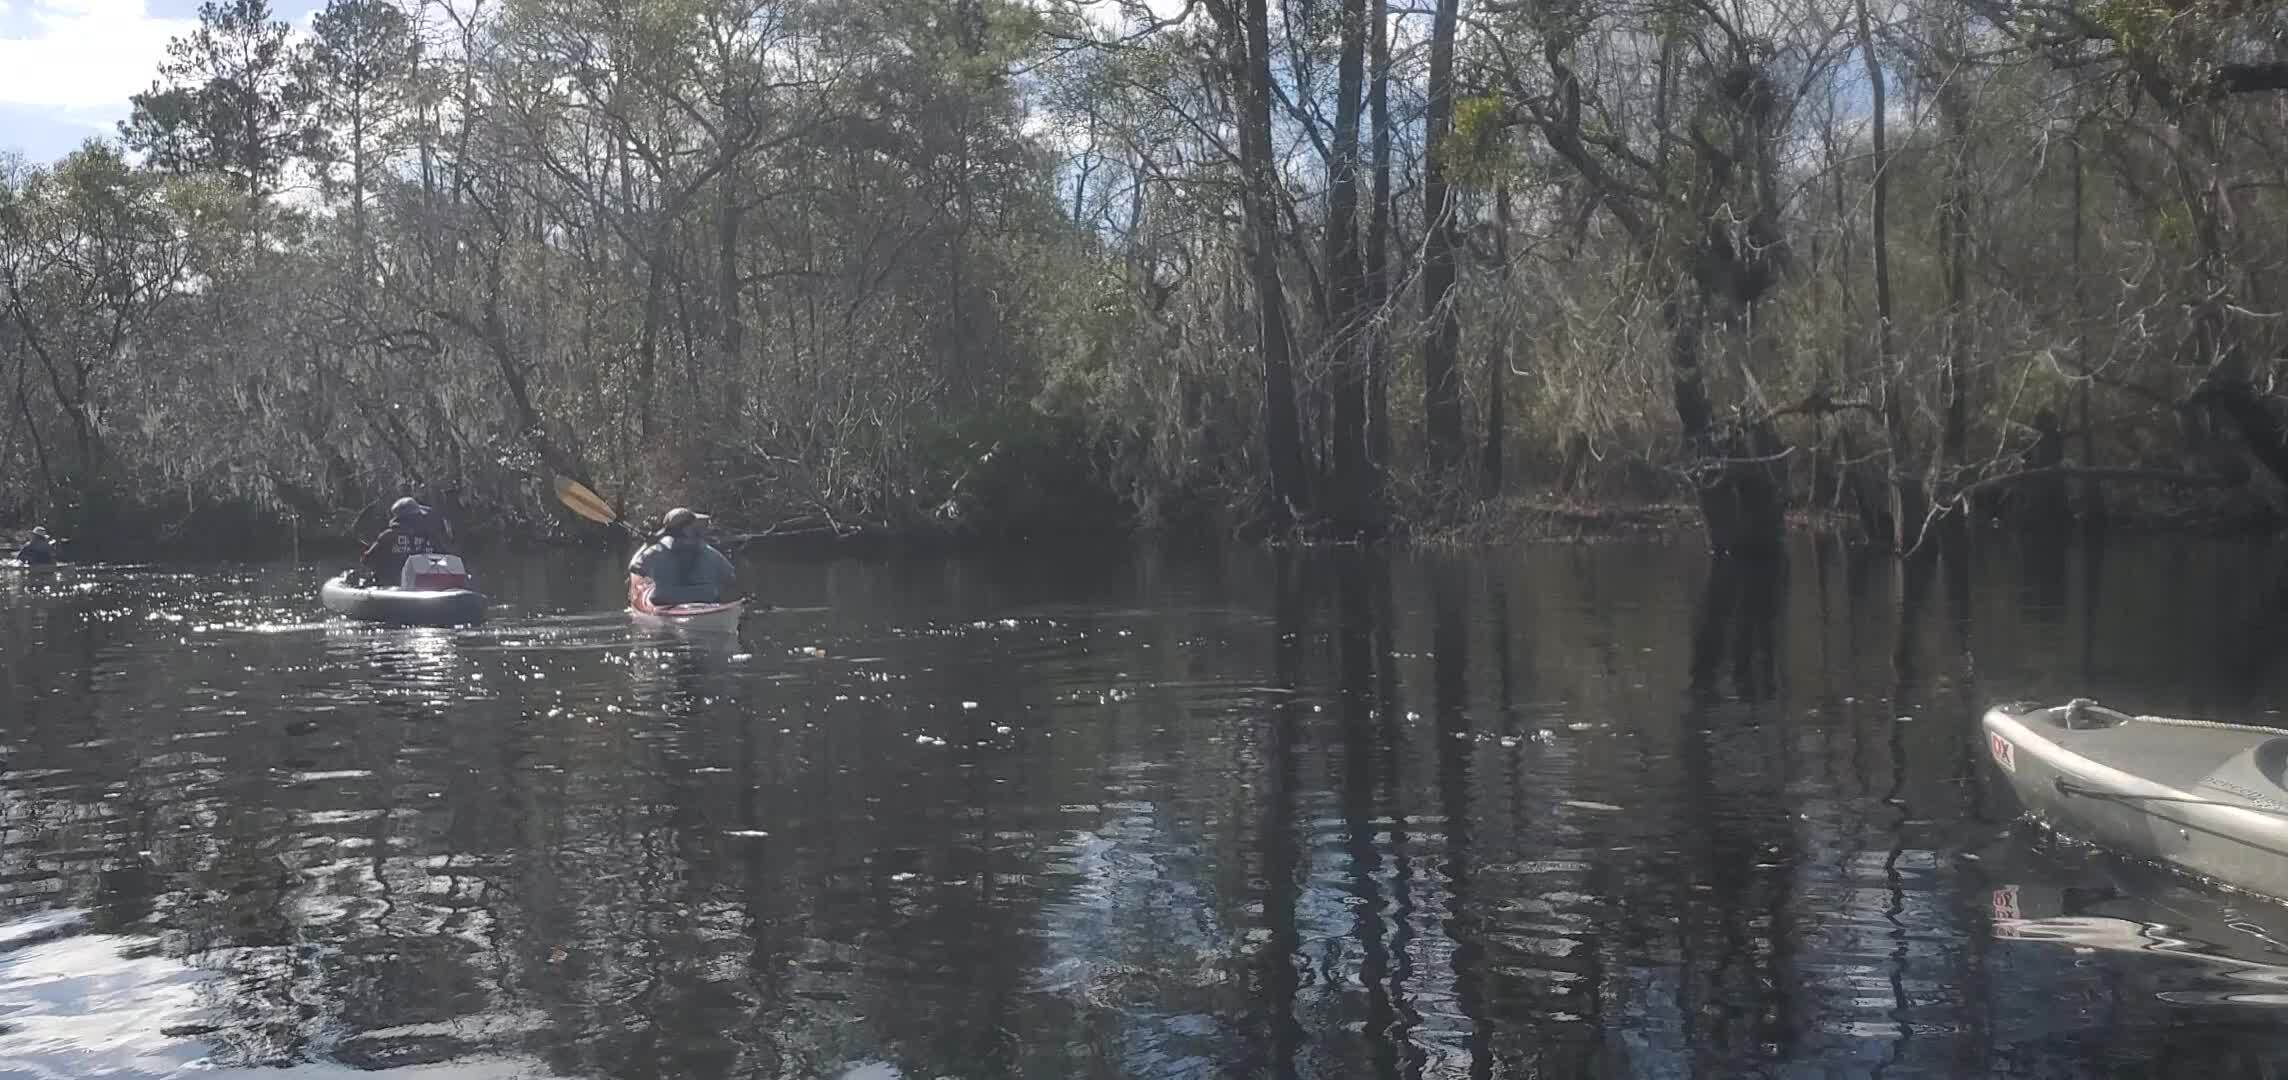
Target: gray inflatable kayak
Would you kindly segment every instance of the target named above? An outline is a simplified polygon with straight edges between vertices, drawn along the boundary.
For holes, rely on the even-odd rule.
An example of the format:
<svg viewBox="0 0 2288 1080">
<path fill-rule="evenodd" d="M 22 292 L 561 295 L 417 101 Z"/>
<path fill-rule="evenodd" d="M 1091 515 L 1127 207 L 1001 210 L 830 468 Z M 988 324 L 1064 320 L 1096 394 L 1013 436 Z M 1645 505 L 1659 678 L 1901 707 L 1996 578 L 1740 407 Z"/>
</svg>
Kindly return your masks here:
<svg viewBox="0 0 2288 1080">
<path fill-rule="evenodd" d="M 2061 706 L 2006 705 L 1987 710 L 1982 725 L 1988 756 L 2030 813 L 2063 834 L 2134 856 L 2169 864 L 2228 886 L 2285 900 L 2288 895 L 2288 732 L 2252 726 L 2125 714 L 2081 699 Z"/>
<path fill-rule="evenodd" d="M 485 601 L 481 593 L 467 589 L 419 590 L 390 587 L 375 587 L 352 584 L 345 573 L 328 580 L 321 587 L 321 602 L 328 609 L 361 620 L 398 625 L 443 627 L 476 624 L 483 620 Z"/>
</svg>

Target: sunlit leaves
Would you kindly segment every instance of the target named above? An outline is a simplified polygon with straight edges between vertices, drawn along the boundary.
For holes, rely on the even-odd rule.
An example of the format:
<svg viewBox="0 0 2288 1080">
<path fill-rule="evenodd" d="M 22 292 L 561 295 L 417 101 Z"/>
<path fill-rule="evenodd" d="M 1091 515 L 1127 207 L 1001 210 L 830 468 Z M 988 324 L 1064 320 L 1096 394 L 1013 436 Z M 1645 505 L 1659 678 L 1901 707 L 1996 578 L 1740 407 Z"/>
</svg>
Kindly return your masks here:
<svg viewBox="0 0 2288 1080">
<path fill-rule="evenodd" d="M 1477 188 L 1490 188 L 1505 178 L 1516 175 L 1521 167 L 1510 111 L 1498 94 L 1482 94 L 1457 100 L 1447 145 L 1441 149 L 1457 182 Z"/>
</svg>

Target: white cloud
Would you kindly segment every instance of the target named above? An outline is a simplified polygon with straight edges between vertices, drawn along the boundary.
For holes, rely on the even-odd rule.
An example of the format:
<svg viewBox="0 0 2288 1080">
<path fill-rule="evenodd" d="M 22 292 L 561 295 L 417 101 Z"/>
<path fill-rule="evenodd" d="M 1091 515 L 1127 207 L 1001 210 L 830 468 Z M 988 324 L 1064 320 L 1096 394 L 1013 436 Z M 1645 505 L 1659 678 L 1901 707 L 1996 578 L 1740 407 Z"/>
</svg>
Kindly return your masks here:
<svg viewBox="0 0 2288 1080">
<path fill-rule="evenodd" d="M 1188 11 L 1196 18 L 1206 18 L 1204 11 L 1198 9 L 1197 0 L 1033 0 L 1036 7 L 1077 12 L 1098 29 L 1115 34 L 1131 31 L 1144 20 L 1165 21 L 1174 20 Z"/>
<path fill-rule="evenodd" d="M 124 115 L 129 96 L 149 87 L 170 39 L 193 28 L 190 20 L 150 16 L 143 0 L 0 0 L 0 105 L 80 109 L 113 109 Z"/>
</svg>

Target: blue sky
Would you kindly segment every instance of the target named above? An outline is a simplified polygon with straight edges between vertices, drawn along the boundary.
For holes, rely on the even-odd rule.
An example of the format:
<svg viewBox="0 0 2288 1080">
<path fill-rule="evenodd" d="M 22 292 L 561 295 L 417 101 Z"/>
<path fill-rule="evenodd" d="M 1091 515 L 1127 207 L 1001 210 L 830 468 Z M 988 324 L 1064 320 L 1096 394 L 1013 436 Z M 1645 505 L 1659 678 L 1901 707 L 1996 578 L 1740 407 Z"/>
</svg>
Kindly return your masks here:
<svg viewBox="0 0 2288 1080">
<path fill-rule="evenodd" d="M 128 96 L 149 87 L 169 39 L 191 27 L 199 0 L 0 0 L 0 151 L 16 151 L 38 162 L 60 157 L 91 136 L 109 136 L 128 112 Z M 272 0 L 275 16 L 301 26 L 317 4 L 316 0 Z"/>
</svg>

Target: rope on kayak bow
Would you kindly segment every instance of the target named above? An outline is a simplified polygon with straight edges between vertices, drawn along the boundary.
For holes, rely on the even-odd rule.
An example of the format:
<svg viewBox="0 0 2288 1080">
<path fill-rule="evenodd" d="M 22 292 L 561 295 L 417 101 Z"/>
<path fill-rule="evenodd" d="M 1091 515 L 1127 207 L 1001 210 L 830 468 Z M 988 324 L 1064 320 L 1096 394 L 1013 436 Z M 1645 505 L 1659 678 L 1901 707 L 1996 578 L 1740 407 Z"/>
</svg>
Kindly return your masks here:
<svg viewBox="0 0 2288 1080">
<path fill-rule="evenodd" d="M 2129 718 L 2137 722 L 2174 727 L 2235 731 L 2276 735 L 2288 735 L 2288 731 L 2254 725 L 2194 719 L 2147 715 L 2134 715 Z"/>
<path fill-rule="evenodd" d="M 2132 714 L 2105 708 L 2091 698 L 2075 698 L 2064 706 L 2069 723 L 2080 721 L 2088 710 L 2112 714 L 2132 722 L 2179 728 L 2219 730 L 2276 735 L 2288 735 L 2288 731 L 2260 726 L 2226 722 L 2145 714 Z"/>
</svg>

